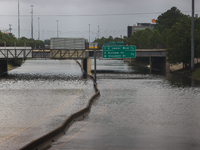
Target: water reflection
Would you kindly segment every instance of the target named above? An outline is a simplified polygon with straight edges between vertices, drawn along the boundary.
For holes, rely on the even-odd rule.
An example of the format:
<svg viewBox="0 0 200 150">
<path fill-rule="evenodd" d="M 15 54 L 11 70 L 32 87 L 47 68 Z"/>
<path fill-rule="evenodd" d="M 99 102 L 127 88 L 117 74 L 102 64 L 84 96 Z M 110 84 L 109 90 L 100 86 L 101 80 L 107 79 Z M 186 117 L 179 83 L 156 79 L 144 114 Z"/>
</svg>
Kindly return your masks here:
<svg viewBox="0 0 200 150">
<path fill-rule="evenodd" d="M 200 81 L 193 79 L 188 76 L 186 76 L 174 74 L 167 73 L 154 70 L 150 70 L 148 67 L 140 65 L 136 65 L 128 62 L 124 62 L 123 60 L 97 60 L 97 69 L 98 77 L 101 78 L 105 78 L 124 79 L 141 79 L 160 78 L 168 81 L 171 85 L 171 86 L 184 87 L 196 87 L 200 86 Z M 94 67 L 94 63 L 92 63 L 92 70 Z"/>
<path fill-rule="evenodd" d="M 151 73 L 148 68 L 133 66 L 120 60 L 101 60 L 97 62 L 97 70 L 105 70 L 105 72 L 97 74 L 97 78 L 98 86 L 101 92 L 101 97 L 94 105 L 90 114 L 84 121 L 76 123 L 70 128 L 69 132 L 56 143 L 55 146 L 65 142 L 74 135 L 96 116 L 106 105 L 111 94 L 109 86 L 107 82 L 111 84 L 113 95 L 109 104 L 102 114 L 87 128 L 78 136 L 68 143 L 64 149 L 124 149 L 174 149 L 178 150 L 195 149 L 199 149 L 200 133 L 199 127 L 200 113 L 199 109 L 200 105 L 199 82 L 184 76 L 174 75 L 165 75 L 161 73 Z M 21 129 L 27 126 L 61 106 L 74 97 L 81 87 L 81 83 L 86 80 L 82 78 L 82 73 L 79 66 L 73 61 L 41 61 L 29 60 L 21 67 L 15 70 L 10 71 L 8 77 L 4 77 L 0 79 L 0 104 L 0 114 L 1 130 L 0 139 L 1 139 L 17 130 Z M 23 146 L 28 142 L 50 131 L 61 124 L 61 123 L 68 115 L 81 109 L 87 104 L 89 98 L 94 92 L 92 81 L 89 80 L 83 84 L 81 92 L 71 105 L 38 125 L 33 126 L 25 133 L 20 134 L 16 137 L 0 145 L 2 149 L 17 149 Z M 108 71 L 114 71 L 111 73 L 106 73 Z"/>
<path fill-rule="evenodd" d="M 91 80 L 87 80 L 82 77 L 82 73 L 79 67 L 74 60 L 64 60 L 60 61 L 56 60 L 27 60 L 22 66 L 18 68 L 8 72 L 8 76 L 2 77 L 0 79 L 0 115 L 1 113 L 0 120 L 0 149 L 5 150 L 9 149 L 12 150 L 18 149 L 28 143 L 32 140 L 37 138 L 51 131 L 56 128 L 71 114 L 76 112 L 86 106 L 90 97 L 94 94 L 93 83 Z M 12 137 L 5 140 L 3 139 L 21 130 L 26 129 Z M 42 120 L 41 119 L 48 115 L 50 116 Z M 61 109 L 62 106 L 66 106 Z M 55 112 L 52 114 L 50 113 Z"/>
</svg>

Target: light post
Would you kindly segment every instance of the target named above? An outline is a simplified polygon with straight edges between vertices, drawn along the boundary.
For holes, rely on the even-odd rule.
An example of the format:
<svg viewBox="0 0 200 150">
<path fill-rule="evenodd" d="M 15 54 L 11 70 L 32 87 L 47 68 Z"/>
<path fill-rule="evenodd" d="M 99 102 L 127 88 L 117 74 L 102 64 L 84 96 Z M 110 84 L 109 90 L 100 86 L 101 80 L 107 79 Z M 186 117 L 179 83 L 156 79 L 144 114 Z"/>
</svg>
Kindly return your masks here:
<svg viewBox="0 0 200 150">
<path fill-rule="evenodd" d="M 58 37 L 58 24 L 59 20 L 57 20 L 57 39 Z"/>
<path fill-rule="evenodd" d="M 33 41 L 33 6 L 35 5 L 31 5 L 31 37 Z"/>
<path fill-rule="evenodd" d="M 38 16 L 38 40 L 40 40 L 40 18 Z"/>
<path fill-rule="evenodd" d="M 12 26 L 11 28 L 12 24 L 9 24 L 9 30 L 11 34 Z"/>
<path fill-rule="evenodd" d="M 89 25 L 89 43 L 90 41 L 90 23 Z"/>
<path fill-rule="evenodd" d="M 19 4 L 19 0 L 18 1 L 18 39 L 20 39 L 20 15 Z"/>
<path fill-rule="evenodd" d="M 98 26 L 98 40 L 99 38 L 99 24 Z"/>
<path fill-rule="evenodd" d="M 94 76 L 95 82 L 95 84 L 97 79 L 96 78 L 96 52 L 95 43 L 93 43 L 94 53 Z"/>
<path fill-rule="evenodd" d="M 191 24 L 191 70 L 194 70 L 194 0 L 192 0 L 192 17 L 191 21 L 192 19 Z"/>
</svg>

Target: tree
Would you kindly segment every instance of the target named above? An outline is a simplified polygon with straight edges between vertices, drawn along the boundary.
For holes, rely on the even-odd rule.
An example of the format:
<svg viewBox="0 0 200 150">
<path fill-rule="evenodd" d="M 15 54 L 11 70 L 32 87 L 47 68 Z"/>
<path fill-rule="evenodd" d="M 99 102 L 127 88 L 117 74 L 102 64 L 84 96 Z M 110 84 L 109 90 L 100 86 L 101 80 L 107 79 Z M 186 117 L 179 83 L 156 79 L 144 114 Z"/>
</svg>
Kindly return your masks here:
<svg viewBox="0 0 200 150">
<path fill-rule="evenodd" d="M 147 27 L 144 31 L 143 29 L 143 32 L 140 38 L 141 44 L 143 49 L 144 48 L 150 48 L 150 38 L 152 34 L 152 30 L 148 28 Z"/>
<path fill-rule="evenodd" d="M 40 40 L 36 40 L 35 43 L 36 48 L 44 48 L 45 47 L 45 43 L 44 42 Z"/>
<path fill-rule="evenodd" d="M 128 45 L 136 45 L 137 48 L 142 48 L 141 41 L 141 36 L 143 32 L 143 30 L 139 30 L 135 32 L 131 35 L 131 36 L 128 41 Z"/>
<path fill-rule="evenodd" d="M 161 34 L 166 28 L 170 29 L 178 22 L 183 18 L 185 17 L 185 15 L 181 13 L 181 11 L 175 7 L 173 7 L 169 10 L 168 10 L 160 15 L 158 17 L 156 21 L 155 29 L 157 29 Z"/>
<path fill-rule="evenodd" d="M 153 48 L 157 48 L 158 45 L 164 42 L 162 42 L 162 37 L 158 30 L 155 29 L 151 35 L 149 41 L 150 39 L 150 46 L 148 47 Z"/>
<path fill-rule="evenodd" d="M 190 65 L 191 47 L 191 27 L 190 20 L 189 18 L 186 20 L 182 21 L 175 24 L 170 31 L 169 35 L 167 39 L 167 61 L 174 64 L 178 63 L 182 63 L 183 61 L 184 66 L 186 66 Z"/>
<path fill-rule="evenodd" d="M 152 32 L 153 31 L 148 28 L 144 29 L 146 30 L 139 30 L 133 33 L 129 39 L 128 44 L 131 45 L 136 45 L 137 48 L 149 48 L 150 46 L 150 37 L 152 33 Z"/>
<path fill-rule="evenodd" d="M 166 42 L 171 30 L 172 29 L 165 28 L 161 35 L 162 37 L 162 44 L 164 44 L 167 48 L 167 43 Z"/>
<path fill-rule="evenodd" d="M 44 39 L 44 43 L 47 45 L 50 45 L 50 39 L 46 39 L 45 41 Z"/>
</svg>

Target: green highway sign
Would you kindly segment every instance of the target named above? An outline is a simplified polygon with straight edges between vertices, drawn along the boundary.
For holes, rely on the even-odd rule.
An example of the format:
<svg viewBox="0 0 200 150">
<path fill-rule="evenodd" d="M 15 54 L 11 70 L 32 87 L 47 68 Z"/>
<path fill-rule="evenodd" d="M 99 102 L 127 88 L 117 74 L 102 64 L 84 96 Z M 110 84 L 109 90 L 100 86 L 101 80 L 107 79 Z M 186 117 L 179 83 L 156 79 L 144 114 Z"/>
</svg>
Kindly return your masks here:
<svg viewBox="0 0 200 150">
<path fill-rule="evenodd" d="M 136 58 L 136 46 L 103 46 L 102 49 L 102 54 L 103 58 Z"/>
</svg>

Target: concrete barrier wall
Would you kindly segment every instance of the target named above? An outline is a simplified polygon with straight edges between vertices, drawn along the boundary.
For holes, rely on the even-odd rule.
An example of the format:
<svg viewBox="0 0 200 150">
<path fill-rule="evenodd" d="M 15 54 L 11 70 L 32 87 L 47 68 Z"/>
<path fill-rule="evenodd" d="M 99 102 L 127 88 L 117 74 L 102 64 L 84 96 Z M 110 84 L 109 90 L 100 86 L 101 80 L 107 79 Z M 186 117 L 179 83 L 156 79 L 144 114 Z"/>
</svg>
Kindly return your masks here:
<svg viewBox="0 0 200 150">
<path fill-rule="evenodd" d="M 31 142 L 20 149 L 21 150 L 37 150 L 44 149 L 44 148 L 49 146 L 50 145 L 55 141 L 66 133 L 69 128 L 74 122 L 82 119 L 87 115 L 89 114 L 91 109 L 92 105 L 96 99 L 100 96 L 100 92 L 98 88 L 96 83 L 94 81 L 94 77 L 89 75 L 92 80 L 93 80 L 94 84 L 95 91 L 96 93 L 90 98 L 86 107 L 79 111 L 73 114 L 66 119 L 61 126 L 52 131 L 45 135 Z M 78 63 L 80 67 L 81 65 L 77 60 L 77 64 Z M 82 70 L 84 74 L 87 74 L 83 71 L 85 70 Z"/>
</svg>

